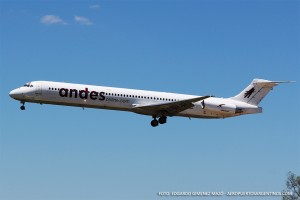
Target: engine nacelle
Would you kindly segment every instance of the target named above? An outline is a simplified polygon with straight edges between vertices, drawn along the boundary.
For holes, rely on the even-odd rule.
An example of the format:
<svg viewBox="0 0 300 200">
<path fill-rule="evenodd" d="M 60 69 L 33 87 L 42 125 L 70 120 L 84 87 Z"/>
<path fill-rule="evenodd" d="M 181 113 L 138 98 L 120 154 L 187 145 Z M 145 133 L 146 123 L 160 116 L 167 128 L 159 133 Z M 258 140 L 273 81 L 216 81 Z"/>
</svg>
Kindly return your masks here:
<svg viewBox="0 0 300 200">
<path fill-rule="evenodd" d="M 216 112 L 223 113 L 233 114 L 237 113 L 237 109 L 236 105 L 232 104 L 218 104 L 206 103 L 206 102 L 202 105 L 204 105 L 203 108 L 209 110 Z"/>
</svg>

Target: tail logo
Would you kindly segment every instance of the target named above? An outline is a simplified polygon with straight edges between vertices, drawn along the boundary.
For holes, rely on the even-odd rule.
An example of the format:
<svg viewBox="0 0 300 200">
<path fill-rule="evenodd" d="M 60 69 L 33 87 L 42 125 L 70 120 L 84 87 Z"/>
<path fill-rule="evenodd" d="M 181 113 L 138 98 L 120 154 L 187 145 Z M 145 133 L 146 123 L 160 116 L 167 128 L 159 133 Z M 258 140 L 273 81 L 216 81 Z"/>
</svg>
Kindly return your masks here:
<svg viewBox="0 0 300 200">
<path fill-rule="evenodd" d="M 249 90 L 245 92 L 244 97 L 245 98 L 249 98 L 255 90 L 254 86 L 253 88 L 252 88 Z"/>
</svg>

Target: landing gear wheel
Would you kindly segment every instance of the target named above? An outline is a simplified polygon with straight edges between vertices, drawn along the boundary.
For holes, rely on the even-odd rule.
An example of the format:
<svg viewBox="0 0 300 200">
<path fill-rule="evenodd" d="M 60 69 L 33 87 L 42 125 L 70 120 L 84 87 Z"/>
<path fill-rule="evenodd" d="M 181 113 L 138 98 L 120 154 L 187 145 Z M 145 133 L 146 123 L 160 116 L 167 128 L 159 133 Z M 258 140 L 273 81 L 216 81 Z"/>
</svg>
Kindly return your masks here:
<svg viewBox="0 0 300 200">
<path fill-rule="evenodd" d="M 167 117 L 165 116 L 161 116 L 163 117 L 160 117 L 158 121 L 159 121 L 160 124 L 165 124 L 167 121 Z"/>
<path fill-rule="evenodd" d="M 151 122 L 151 126 L 154 127 L 158 126 L 159 123 L 158 122 L 156 119 L 153 119 Z"/>
<path fill-rule="evenodd" d="M 21 101 L 20 104 L 21 102 L 21 107 L 20 108 L 21 110 L 25 110 L 25 105 L 24 107 L 25 103 L 26 102 Z"/>
</svg>

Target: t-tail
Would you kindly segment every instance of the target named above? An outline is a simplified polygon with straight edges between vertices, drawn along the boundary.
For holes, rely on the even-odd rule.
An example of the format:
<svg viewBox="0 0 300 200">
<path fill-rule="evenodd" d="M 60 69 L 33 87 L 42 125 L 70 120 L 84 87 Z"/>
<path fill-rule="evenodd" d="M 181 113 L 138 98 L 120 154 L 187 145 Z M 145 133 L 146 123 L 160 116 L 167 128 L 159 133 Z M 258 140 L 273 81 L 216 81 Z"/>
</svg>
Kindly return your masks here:
<svg viewBox="0 0 300 200">
<path fill-rule="evenodd" d="M 235 96 L 231 98 L 231 99 L 247 103 L 252 105 L 256 105 L 257 106 L 262 100 L 272 89 L 272 88 L 280 83 L 289 83 L 294 81 L 272 81 L 261 79 L 254 79 L 249 86 L 245 88 L 242 92 Z"/>
</svg>

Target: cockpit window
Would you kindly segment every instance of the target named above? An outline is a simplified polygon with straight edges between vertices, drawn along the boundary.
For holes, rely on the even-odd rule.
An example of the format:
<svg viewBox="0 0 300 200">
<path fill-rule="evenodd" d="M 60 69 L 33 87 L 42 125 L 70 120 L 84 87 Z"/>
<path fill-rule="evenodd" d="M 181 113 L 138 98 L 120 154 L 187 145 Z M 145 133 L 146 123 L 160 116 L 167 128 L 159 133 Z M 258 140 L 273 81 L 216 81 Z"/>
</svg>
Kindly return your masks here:
<svg viewBox="0 0 300 200">
<path fill-rule="evenodd" d="M 30 84 L 32 83 L 27 83 L 23 85 L 25 86 L 23 87 L 32 87 L 34 86 Z"/>
</svg>

